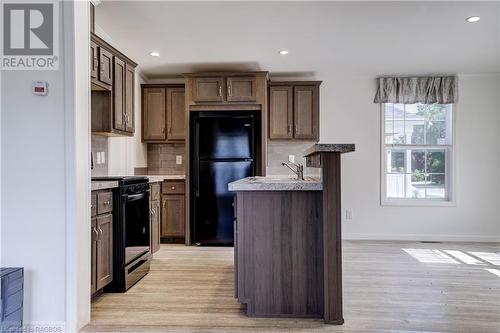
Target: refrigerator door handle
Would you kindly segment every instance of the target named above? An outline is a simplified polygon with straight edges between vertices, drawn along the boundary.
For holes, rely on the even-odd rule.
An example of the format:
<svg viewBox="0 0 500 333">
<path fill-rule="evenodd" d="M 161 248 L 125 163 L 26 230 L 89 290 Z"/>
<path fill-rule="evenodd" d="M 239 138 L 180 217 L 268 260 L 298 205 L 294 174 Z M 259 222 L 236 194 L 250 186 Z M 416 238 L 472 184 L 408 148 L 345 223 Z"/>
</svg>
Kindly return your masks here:
<svg viewBox="0 0 500 333">
<path fill-rule="evenodd" d="M 195 162 L 195 170 L 194 174 L 195 178 L 195 197 L 198 198 L 200 197 L 199 188 L 200 188 L 199 179 L 200 166 L 199 165 L 199 131 L 200 133 L 199 126 L 199 122 L 196 122 L 195 125 Z"/>
</svg>

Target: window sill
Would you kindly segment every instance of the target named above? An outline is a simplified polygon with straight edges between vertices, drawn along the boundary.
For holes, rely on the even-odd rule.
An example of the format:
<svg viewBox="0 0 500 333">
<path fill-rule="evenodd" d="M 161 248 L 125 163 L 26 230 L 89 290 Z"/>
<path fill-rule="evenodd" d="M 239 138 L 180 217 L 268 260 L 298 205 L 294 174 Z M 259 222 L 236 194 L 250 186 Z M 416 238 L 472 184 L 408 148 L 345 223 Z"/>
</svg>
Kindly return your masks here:
<svg viewBox="0 0 500 333">
<path fill-rule="evenodd" d="M 389 206 L 412 207 L 456 207 L 456 202 L 454 201 L 430 200 L 423 199 L 421 200 L 407 199 L 400 199 L 402 200 L 394 199 L 385 199 L 381 201 L 381 206 Z"/>
</svg>

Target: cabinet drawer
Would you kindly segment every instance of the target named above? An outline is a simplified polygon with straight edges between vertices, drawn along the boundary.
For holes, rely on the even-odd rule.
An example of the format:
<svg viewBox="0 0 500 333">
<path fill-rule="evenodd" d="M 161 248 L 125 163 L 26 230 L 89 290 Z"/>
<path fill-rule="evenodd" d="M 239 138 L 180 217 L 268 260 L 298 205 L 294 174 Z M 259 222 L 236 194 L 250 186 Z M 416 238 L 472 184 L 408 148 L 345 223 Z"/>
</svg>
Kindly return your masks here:
<svg viewBox="0 0 500 333">
<path fill-rule="evenodd" d="M 105 192 L 103 193 L 98 193 L 97 196 L 97 213 L 100 214 L 111 212 L 113 207 L 113 201 L 112 192 Z"/>
<path fill-rule="evenodd" d="M 97 195 L 95 194 L 91 194 L 91 217 L 93 217 L 97 215 Z"/>
<path fill-rule="evenodd" d="M 185 193 L 184 182 L 182 181 L 164 181 L 162 185 L 162 193 L 167 194 L 181 194 Z"/>
<path fill-rule="evenodd" d="M 151 184 L 150 186 L 151 194 L 150 192 L 151 201 L 158 200 L 160 200 L 161 192 L 161 188 L 160 190 L 161 185 L 158 183 L 154 183 L 156 184 Z"/>
</svg>

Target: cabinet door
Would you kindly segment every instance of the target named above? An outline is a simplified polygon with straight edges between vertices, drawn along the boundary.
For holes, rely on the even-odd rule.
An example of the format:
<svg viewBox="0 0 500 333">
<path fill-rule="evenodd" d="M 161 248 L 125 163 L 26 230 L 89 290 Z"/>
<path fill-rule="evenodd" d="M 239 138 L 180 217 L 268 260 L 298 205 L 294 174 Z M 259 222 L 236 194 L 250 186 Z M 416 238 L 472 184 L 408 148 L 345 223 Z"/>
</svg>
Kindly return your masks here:
<svg viewBox="0 0 500 333">
<path fill-rule="evenodd" d="M 165 195 L 162 197 L 161 226 L 161 237 L 185 237 L 185 222 L 184 199 L 184 195 Z"/>
<path fill-rule="evenodd" d="M 227 101 L 235 102 L 238 101 L 242 101 L 252 102 L 256 101 L 256 77 L 231 77 L 227 79 Z"/>
<path fill-rule="evenodd" d="M 109 85 L 112 85 L 113 77 L 112 73 L 113 61 L 113 57 L 111 53 L 105 49 L 101 47 L 99 47 L 99 81 Z"/>
<path fill-rule="evenodd" d="M 195 78 L 193 81 L 193 101 L 198 102 L 220 102 L 224 101 L 224 78 L 218 77 L 214 78 Z"/>
<path fill-rule="evenodd" d="M 318 88 L 315 86 L 294 86 L 294 138 L 299 139 L 311 139 L 318 140 L 319 136 L 319 121 Z"/>
<path fill-rule="evenodd" d="M 97 219 L 92 217 L 91 222 L 91 294 L 95 293 L 97 289 L 96 283 L 97 254 L 97 241 L 98 237 L 97 224 Z"/>
<path fill-rule="evenodd" d="M 113 276 L 112 272 L 113 266 L 113 221 L 112 214 L 102 215 L 97 217 L 97 230 L 99 235 L 97 242 L 97 251 L 96 289 L 99 290 L 105 286 L 112 281 Z"/>
<path fill-rule="evenodd" d="M 114 61 L 114 70 L 113 93 L 113 120 L 114 128 L 118 130 L 125 131 L 124 104 L 125 80 L 125 62 L 115 56 Z"/>
<path fill-rule="evenodd" d="M 167 139 L 170 140 L 185 140 L 185 88 L 167 88 L 167 122 L 168 126 Z"/>
<path fill-rule="evenodd" d="M 134 99 L 135 75 L 135 68 L 127 64 L 126 63 L 125 70 L 125 80 L 124 103 L 124 107 L 125 127 L 125 131 L 130 133 L 134 133 L 134 103 L 135 97 Z"/>
<path fill-rule="evenodd" d="M 293 121 L 293 105 L 292 90 L 291 86 L 271 86 L 269 89 L 269 139 L 289 139 L 293 138 L 293 133 L 292 129 Z"/>
<path fill-rule="evenodd" d="M 151 202 L 151 219 L 150 217 L 151 224 L 150 229 L 151 227 L 151 253 L 156 253 L 160 248 L 160 201 L 156 200 Z"/>
<path fill-rule="evenodd" d="M 91 42 L 90 53 L 91 74 L 91 78 L 96 79 L 97 79 L 98 75 L 98 56 L 97 52 L 98 50 L 98 46 L 93 42 Z"/>
<path fill-rule="evenodd" d="M 166 130 L 165 132 L 166 120 L 165 116 L 166 114 L 166 108 L 165 88 L 143 88 L 143 140 L 146 141 L 150 140 L 153 141 L 162 141 L 166 140 Z"/>
</svg>

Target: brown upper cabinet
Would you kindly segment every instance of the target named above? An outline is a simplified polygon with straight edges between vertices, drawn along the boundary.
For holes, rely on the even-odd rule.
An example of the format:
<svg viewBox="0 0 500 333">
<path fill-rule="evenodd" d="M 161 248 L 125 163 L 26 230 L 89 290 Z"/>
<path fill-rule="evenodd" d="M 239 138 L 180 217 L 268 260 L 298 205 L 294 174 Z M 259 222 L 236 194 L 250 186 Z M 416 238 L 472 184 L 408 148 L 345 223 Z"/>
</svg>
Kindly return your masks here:
<svg viewBox="0 0 500 333">
<path fill-rule="evenodd" d="M 226 79 L 227 83 L 227 102 L 256 102 L 256 77 L 229 77 Z"/>
<path fill-rule="evenodd" d="M 224 77 L 204 78 L 195 78 L 193 85 L 193 100 L 196 102 L 220 102 L 224 101 L 224 94 L 225 90 L 224 85 Z"/>
<path fill-rule="evenodd" d="M 98 76 L 98 69 L 99 65 L 98 64 L 98 59 L 99 57 L 97 53 L 98 51 L 98 47 L 96 43 L 92 42 L 91 43 L 90 53 L 91 73 L 91 77 L 92 81 L 93 81 L 97 80 Z"/>
<path fill-rule="evenodd" d="M 113 57 L 112 53 L 108 51 L 104 48 L 100 46 L 99 47 L 99 69 L 98 78 L 99 82 L 109 85 L 113 84 L 112 83 L 113 77 L 112 69 L 113 61 Z"/>
<path fill-rule="evenodd" d="M 146 84 L 142 86 L 142 109 L 143 129 L 142 133 L 144 142 L 158 143 L 167 142 L 179 142 L 185 140 L 185 116 L 186 112 L 185 103 L 185 89 L 183 85 L 160 85 Z"/>
<path fill-rule="evenodd" d="M 91 61 L 91 79 L 92 133 L 99 135 L 114 136 L 118 135 L 133 136 L 134 132 L 134 102 L 135 68 L 137 65 L 127 57 L 108 44 L 95 34 L 91 33 L 91 47 L 90 51 Z"/>
<path fill-rule="evenodd" d="M 306 82 L 296 81 L 290 82 L 269 82 L 269 139 L 276 139 L 319 140 L 319 91 L 320 81 L 308 81 Z"/>
<path fill-rule="evenodd" d="M 230 103 L 239 102 L 256 102 L 257 98 L 257 91 L 256 84 L 257 80 L 255 76 L 230 76 L 204 77 L 193 77 L 192 94 L 192 101 L 196 103 L 219 102 L 226 102 Z"/>
</svg>

